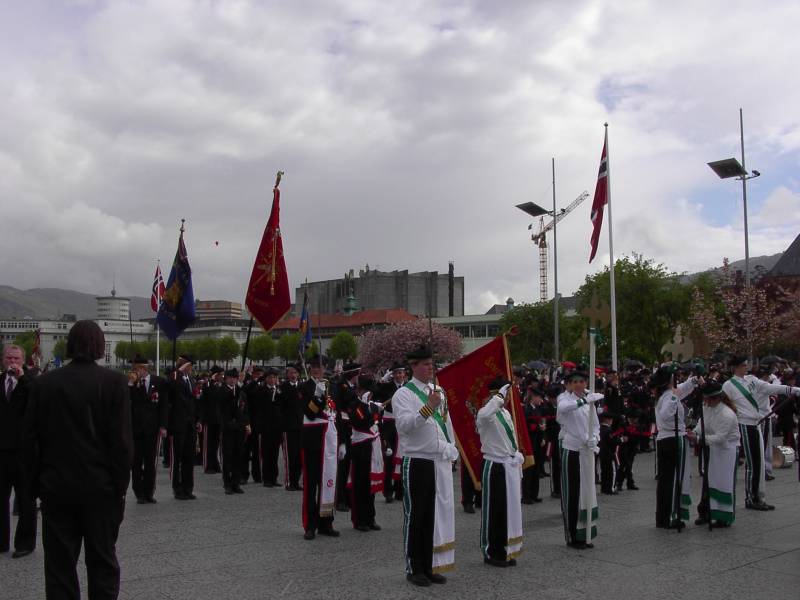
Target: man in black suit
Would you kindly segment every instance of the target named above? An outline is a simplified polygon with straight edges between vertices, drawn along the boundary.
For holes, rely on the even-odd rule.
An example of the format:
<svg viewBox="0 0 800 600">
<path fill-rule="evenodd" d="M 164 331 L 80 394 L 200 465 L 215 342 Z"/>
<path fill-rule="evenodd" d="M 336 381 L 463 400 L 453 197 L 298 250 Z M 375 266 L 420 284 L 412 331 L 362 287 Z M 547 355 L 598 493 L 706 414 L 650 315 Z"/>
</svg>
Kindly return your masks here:
<svg viewBox="0 0 800 600">
<path fill-rule="evenodd" d="M 404 364 L 394 363 L 379 384 L 375 393 L 375 401 L 383 403 L 384 408 L 380 426 L 380 432 L 384 453 L 384 488 L 383 492 L 386 503 L 390 503 L 395 499 L 402 500 L 402 481 L 399 475 L 395 476 L 395 465 L 398 449 L 398 439 L 391 399 L 396 391 L 406 383 L 407 376 Z"/>
<path fill-rule="evenodd" d="M 196 498 L 193 492 L 193 475 L 197 434 L 201 429 L 196 400 L 194 394 L 194 381 L 192 377 L 193 360 L 191 356 L 184 354 L 179 356 L 169 384 L 170 394 L 170 406 L 168 424 L 170 439 L 171 474 L 174 497 L 179 500 L 192 500 Z"/>
<path fill-rule="evenodd" d="M 166 433 L 166 426 L 168 403 L 168 393 L 165 380 L 150 374 L 148 360 L 138 355 L 132 361 L 133 368 L 128 381 L 131 405 L 131 415 L 134 449 L 132 473 L 132 488 L 139 504 L 156 503 L 154 496 L 155 489 L 157 452 L 159 441 Z"/>
<path fill-rule="evenodd" d="M 8 345 L 3 350 L 3 364 L 4 372 L 0 377 L 0 552 L 7 552 L 10 548 L 10 526 L 9 503 L 12 486 L 15 493 L 19 516 L 14 541 L 15 550 L 11 557 L 19 558 L 30 554 L 35 548 L 37 519 L 35 501 L 31 494 L 30 477 L 30 465 L 25 454 L 22 438 L 20 434 L 28 399 L 30 376 L 24 373 L 22 368 L 25 358 L 24 349 L 15 345 Z"/>
<path fill-rule="evenodd" d="M 219 446 L 221 431 L 220 409 L 217 392 L 223 384 L 223 369 L 217 365 L 213 365 L 210 370 L 210 376 L 207 382 L 203 387 L 200 398 L 201 422 L 203 426 L 203 445 L 202 450 L 204 473 L 212 474 L 221 472 L 219 460 Z"/>
<path fill-rule="evenodd" d="M 263 385 L 260 389 L 261 393 L 256 402 L 258 410 L 261 451 L 263 487 L 278 487 L 277 479 L 278 475 L 278 457 L 283 438 L 283 428 L 281 410 L 281 400 L 278 388 L 278 370 L 270 367 L 266 372 Z"/>
<path fill-rule="evenodd" d="M 287 491 L 301 491 L 300 481 L 301 473 L 301 438 L 303 423 L 303 413 L 306 402 L 301 399 L 299 393 L 299 381 L 300 367 L 296 364 L 288 364 L 286 373 L 287 377 L 280 387 L 279 393 L 284 431 L 283 451 L 289 465 L 286 470 L 285 485 Z"/>
<path fill-rule="evenodd" d="M 234 368 L 225 372 L 224 385 L 217 389 L 214 394 L 218 402 L 222 427 L 223 461 L 223 478 L 224 488 L 227 495 L 244 493 L 240 485 L 240 468 L 243 458 L 246 437 L 252 434 L 247 409 L 247 399 L 238 383 L 239 371 Z"/>
<path fill-rule="evenodd" d="M 120 573 L 115 547 L 124 512 L 125 495 L 129 484 L 133 450 L 129 391 L 125 376 L 97 365 L 95 361 L 105 356 L 104 334 L 94 321 L 77 321 L 68 334 L 66 355 L 71 361 L 66 366 L 41 375 L 31 384 L 24 426 L 24 438 L 32 452 L 37 449 L 34 467 L 34 492 L 42 501 L 42 520 L 46 598 L 80 598 L 77 562 L 83 542 L 90 598 L 118 598 Z"/>
</svg>

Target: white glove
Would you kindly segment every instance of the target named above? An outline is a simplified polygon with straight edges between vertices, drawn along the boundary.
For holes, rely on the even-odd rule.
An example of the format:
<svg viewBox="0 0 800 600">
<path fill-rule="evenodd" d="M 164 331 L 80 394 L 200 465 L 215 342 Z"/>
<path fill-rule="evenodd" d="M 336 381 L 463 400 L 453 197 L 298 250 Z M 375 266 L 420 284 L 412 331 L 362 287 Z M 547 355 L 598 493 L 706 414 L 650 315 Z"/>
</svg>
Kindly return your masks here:
<svg viewBox="0 0 800 600">
<path fill-rule="evenodd" d="M 592 439 L 589 439 L 587 444 L 589 449 L 596 453 L 600 450 L 599 449 L 597 442 L 598 441 L 594 438 L 590 438 Z"/>
<path fill-rule="evenodd" d="M 384 383 L 388 382 L 392 377 L 393 373 L 393 371 L 389 370 L 387 370 L 381 378 L 380 381 Z"/>
<path fill-rule="evenodd" d="M 391 457 L 393 456 L 393 452 L 391 448 L 387 448 L 385 452 L 385 456 L 387 457 Z"/>
<path fill-rule="evenodd" d="M 320 382 L 316 384 L 315 395 L 316 397 L 320 398 L 325 397 L 326 391 L 326 386 L 325 384 Z"/>
<path fill-rule="evenodd" d="M 346 456 L 346 447 L 344 444 L 340 444 L 338 448 L 338 460 L 343 460 Z"/>
<path fill-rule="evenodd" d="M 511 386 L 511 384 L 506 384 L 499 390 L 499 394 L 501 395 L 503 399 L 505 399 Z"/>
<path fill-rule="evenodd" d="M 522 453 L 518 452 L 516 452 L 512 460 L 512 464 L 516 466 L 521 466 L 524 462 L 524 457 Z"/>
<path fill-rule="evenodd" d="M 453 461 L 457 460 L 459 456 L 458 450 L 455 445 L 448 443 L 445 447 L 443 454 L 443 458 L 446 460 Z"/>
<path fill-rule="evenodd" d="M 602 396 L 600 396 L 596 394 L 590 393 L 591 394 L 587 394 L 587 396 L 585 400 L 588 404 L 593 404 L 597 402 Z"/>
</svg>

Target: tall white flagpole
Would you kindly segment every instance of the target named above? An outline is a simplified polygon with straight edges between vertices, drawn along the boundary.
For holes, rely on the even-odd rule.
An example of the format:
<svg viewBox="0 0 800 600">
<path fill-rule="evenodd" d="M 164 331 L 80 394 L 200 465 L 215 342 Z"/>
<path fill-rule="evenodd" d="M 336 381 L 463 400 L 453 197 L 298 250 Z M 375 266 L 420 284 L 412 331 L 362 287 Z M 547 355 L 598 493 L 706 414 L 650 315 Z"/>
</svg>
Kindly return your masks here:
<svg viewBox="0 0 800 600">
<path fill-rule="evenodd" d="M 605 123 L 606 166 L 608 219 L 608 227 L 610 262 L 610 298 L 612 358 L 612 369 L 616 371 L 618 367 L 617 338 L 616 305 L 615 280 L 615 266 L 613 244 L 613 226 L 612 213 L 611 190 L 610 163 L 610 155 L 608 141 L 608 123 Z"/>
<path fill-rule="evenodd" d="M 156 357 L 156 376 L 159 376 L 160 366 L 160 329 L 156 317 L 155 324 L 157 336 Z M 161 289 L 160 281 L 158 281 L 156 285 L 157 307 L 160 308 L 161 296 L 160 287 Z M 158 270 L 160 274 L 160 259 L 157 259 Z"/>
</svg>

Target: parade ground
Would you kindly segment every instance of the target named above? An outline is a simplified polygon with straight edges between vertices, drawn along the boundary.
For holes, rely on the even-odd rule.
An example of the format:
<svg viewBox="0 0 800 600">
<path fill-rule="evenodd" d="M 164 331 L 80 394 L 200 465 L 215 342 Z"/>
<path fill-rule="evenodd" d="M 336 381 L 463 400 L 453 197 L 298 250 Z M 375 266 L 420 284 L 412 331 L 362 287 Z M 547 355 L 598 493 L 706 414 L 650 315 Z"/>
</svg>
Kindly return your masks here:
<svg viewBox="0 0 800 600">
<path fill-rule="evenodd" d="M 420 589 L 406 583 L 403 568 L 401 502 L 386 505 L 380 496 L 376 501 L 379 532 L 359 533 L 352 528 L 348 513 L 336 513 L 335 525 L 342 537 L 304 541 L 300 518 L 301 493 L 249 484 L 244 495 L 225 496 L 219 475 L 203 475 L 196 469 L 195 501 L 173 500 L 166 469 L 159 467 L 156 505 L 137 505 L 130 492 L 117 548 L 122 570 L 120 598 L 150 600 L 252 600 L 268 598 L 339 599 L 417 598 L 588 599 L 734 598 L 792 600 L 800 595 L 800 490 L 796 468 L 775 470 L 775 480 L 767 484 L 767 501 L 777 506 L 774 512 L 745 511 L 742 498 L 737 496 L 737 519 L 732 528 L 709 530 L 691 524 L 681 534 L 654 527 L 655 485 L 653 474 L 654 453 L 637 455 L 635 473 L 639 491 L 624 491 L 616 496 L 599 495 L 600 512 L 599 535 L 592 550 L 576 551 L 565 546 L 559 501 L 549 497 L 549 479 L 542 479 L 542 503 L 522 507 L 525 532 L 524 552 L 516 568 L 497 569 L 483 564 L 478 545 L 481 512 L 466 514 L 456 505 L 456 571 L 449 573 L 447 585 Z M 40 543 L 34 555 L 13 561 L 8 553 L 0 556 L 0 600 L 30 600 L 44 597 L 43 557 Z M 699 497 L 700 482 L 694 461 L 693 501 Z M 83 594 L 86 598 L 85 574 L 82 562 L 79 566 Z M 741 496 L 743 472 L 740 468 L 737 495 Z"/>
</svg>

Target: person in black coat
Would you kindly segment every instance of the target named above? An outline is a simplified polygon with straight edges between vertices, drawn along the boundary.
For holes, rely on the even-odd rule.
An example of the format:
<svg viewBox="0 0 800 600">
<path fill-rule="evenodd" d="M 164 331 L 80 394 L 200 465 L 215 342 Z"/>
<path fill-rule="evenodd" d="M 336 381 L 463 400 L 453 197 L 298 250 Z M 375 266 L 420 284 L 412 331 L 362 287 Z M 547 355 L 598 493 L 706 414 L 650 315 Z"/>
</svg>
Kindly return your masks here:
<svg viewBox="0 0 800 600">
<path fill-rule="evenodd" d="M 540 484 L 540 479 L 543 473 L 545 458 L 545 448 L 546 444 L 545 437 L 546 423 L 544 406 L 544 394 L 541 389 L 531 386 L 525 393 L 524 413 L 534 456 L 535 465 L 523 470 L 522 485 L 522 504 L 529 504 L 538 503 L 542 501 L 539 496 Z"/>
<path fill-rule="evenodd" d="M 336 410 L 336 425 L 338 437 L 338 460 L 336 490 L 336 511 L 346 512 L 350 510 L 350 496 L 347 490 L 347 482 L 350 469 L 352 427 L 350 421 L 349 408 L 359 402 L 356 387 L 361 368 L 360 364 L 351 362 L 344 365 L 341 380 L 334 388 L 335 392 L 334 399 Z"/>
<path fill-rule="evenodd" d="M 178 357 L 176 367 L 169 382 L 170 407 L 168 421 L 168 430 L 170 437 L 170 467 L 174 497 L 179 500 L 192 500 L 196 498 L 193 493 L 195 452 L 197 434 L 202 427 L 199 421 L 199 413 L 194 392 L 195 383 L 192 377 L 193 360 L 191 356 L 184 354 Z"/>
<path fill-rule="evenodd" d="M 243 459 L 245 440 L 251 433 L 251 429 L 247 409 L 247 402 L 246 397 L 238 383 L 239 372 L 236 368 L 226 371 L 224 385 L 216 389 L 213 395 L 217 398 L 222 429 L 223 461 L 223 478 L 224 488 L 227 495 L 245 493 L 240 486 L 240 466 Z"/>
<path fill-rule="evenodd" d="M 14 552 L 11 557 L 19 558 L 29 554 L 35 549 L 37 518 L 35 501 L 31 493 L 30 478 L 30 465 L 25 455 L 21 431 L 28 400 L 28 392 L 32 377 L 22 370 L 25 359 L 24 349 L 15 345 L 8 345 L 3 350 L 3 364 L 4 372 L 0 377 L 0 552 L 7 552 L 10 548 L 10 524 L 9 503 L 12 486 L 14 488 L 19 517 L 14 538 Z"/>
<path fill-rule="evenodd" d="M 402 480 L 399 476 L 395 476 L 395 462 L 398 451 L 398 435 L 391 400 L 395 392 L 406 383 L 407 377 L 404 365 L 395 362 L 386 375 L 392 378 L 378 385 L 375 394 L 375 401 L 383 403 L 383 411 L 380 424 L 380 432 L 384 454 L 384 488 L 383 492 L 386 503 L 402 499 Z"/>
<path fill-rule="evenodd" d="M 217 391 L 223 385 L 222 380 L 224 370 L 217 365 L 213 365 L 210 370 L 210 377 L 202 389 L 200 399 L 200 418 L 203 428 L 202 462 L 204 473 L 213 474 L 221 472 L 219 460 L 219 447 L 221 432 L 221 424 Z"/>
<path fill-rule="evenodd" d="M 80 547 L 83 543 L 89 598 L 118 598 L 120 572 L 115 547 L 124 512 L 125 497 L 130 479 L 133 449 L 129 392 L 126 377 L 93 362 L 105 355 L 105 340 L 101 328 L 93 321 L 77 321 L 67 336 L 66 357 L 72 360 L 66 366 L 43 374 L 31 384 L 23 437 L 35 460 L 33 470 L 34 493 L 42 500 L 42 542 L 44 550 L 45 589 L 47 598 L 80 598 L 77 565 Z"/>
<path fill-rule="evenodd" d="M 277 479 L 278 475 L 278 457 L 283 438 L 283 427 L 281 409 L 281 399 L 278 387 L 278 371 L 273 368 L 268 368 L 265 375 L 263 385 L 258 388 L 258 393 L 255 403 L 258 407 L 258 427 L 260 434 L 261 467 L 264 487 L 278 487 Z"/>
<path fill-rule="evenodd" d="M 302 489 L 300 485 L 301 469 L 301 451 L 302 447 L 301 438 L 303 423 L 303 412 L 305 404 L 301 399 L 299 393 L 299 378 L 300 370 L 299 365 L 289 364 L 286 371 L 287 379 L 279 386 L 280 409 L 284 431 L 283 450 L 288 467 L 285 474 L 285 486 L 287 491 L 298 491 Z"/>
<path fill-rule="evenodd" d="M 133 369 L 130 374 L 128 383 L 131 405 L 131 416 L 134 450 L 131 486 L 139 504 L 156 503 L 154 496 L 155 489 L 157 452 L 159 441 L 166 433 L 168 401 L 168 390 L 164 380 L 149 373 L 149 360 L 138 355 L 132 361 Z"/>
</svg>

